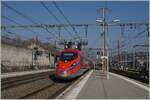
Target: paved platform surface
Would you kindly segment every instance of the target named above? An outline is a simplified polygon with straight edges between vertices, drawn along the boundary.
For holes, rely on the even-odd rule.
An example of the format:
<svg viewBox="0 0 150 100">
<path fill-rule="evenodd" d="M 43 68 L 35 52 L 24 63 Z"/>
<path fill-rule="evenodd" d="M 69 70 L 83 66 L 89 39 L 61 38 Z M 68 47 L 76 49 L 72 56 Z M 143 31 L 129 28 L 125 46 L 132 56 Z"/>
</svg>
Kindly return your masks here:
<svg viewBox="0 0 150 100">
<path fill-rule="evenodd" d="M 42 70 L 38 70 L 30 71 L 16 72 L 5 73 L 1 74 L 1 78 L 3 79 L 4 78 L 14 77 L 26 75 L 33 74 L 42 73 L 43 72 L 54 71 L 54 69 L 46 69 Z"/>
<path fill-rule="evenodd" d="M 76 98 L 77 99 L 147 99 L 149 98 L 149 94 L 148 90 L 144 89 L 137 85 L 130 83 L 130 82 L 115 76 L 110 74 L 110 79 L 108 80 L 106 80 L 106 76 L 99 71 L 100 70 L 95 70 L 91 75 L 81 90 L 78 94 Z"/>
</svg>

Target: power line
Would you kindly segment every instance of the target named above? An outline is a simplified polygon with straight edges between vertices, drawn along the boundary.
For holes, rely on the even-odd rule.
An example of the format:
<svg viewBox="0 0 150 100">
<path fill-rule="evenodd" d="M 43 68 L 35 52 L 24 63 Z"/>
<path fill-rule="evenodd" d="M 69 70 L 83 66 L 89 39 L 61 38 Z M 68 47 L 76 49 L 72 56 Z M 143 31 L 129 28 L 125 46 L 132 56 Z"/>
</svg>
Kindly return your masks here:
<svg viewBox="0 0 150 100">
<path fill-rule="evenodd" d="M 127 44 L 131 43 L 131 41 L 135 40 L 137 38 L 143 33 L 147 31 L 147 29 L 144 30 L 138 33 L 136 33 L 137 35 L 131 39 L 121 42 L 124 43 L 120 48 L 121 49 L 127 46 L 130 46 Z M 118 49 L 116 48 L 112 49 L 114 50 Z"/>
<path fill-rule="evenodd" d="M 15 33 L 7 30 L 4 31 L 7 32 L 9 34 L 13 34 L 19 36 L 20 34 L 19 33 Z M 27 39 L 29 37 L 24 36 L 20 36 L 25 39 L 26 38 Z"/>
<path fill-rule="evenodd" d="M 2 18 L 4 18 L 8 20 L 9 20 L 9 21 L 21 26 L 23 24 L 21 24 L 10 18 L 3 15 L 2 14 Z M 35 34 L 37 33 L 29 28 L 22 27 L 24 28 L 24 29 L 29 31 Z M 4 29 L 5 31 L 10 34 L 14 34 L 17 35 L 15 34 L 19 35 L 19 34 L 12 32 L 6 31 L 5 27 Z M 24 36 L 23 35 L 23 37 L 24 37 Z M 26 36 L 26 38 L 27 38 L 27 37 Z"/>
<path fill-rule="evenodd" d="M 47 29 L 47 27 L 42 26 L 43 30 L 44 29 L 53 36 L 57 38 L 58 39 L 57 35 L 56 37 L 55 35 L 56 34 L 54 34 Z"/>
<path fill-rule="evenodd" d="M 18 25 L 22 26 L 23 25 L 13 20 L 12 19 L 5 16 L 1 16 L 4 18 Z M 36 32 L 28 28 L 30 32 L 31 32 L 35 34 L 36 34 Z M 46 29 L 47 32 L 50 33 L 52 33 L 50 31 Z M 28 29 L 24 27 L 22 27 L 25 29 Z M 52 34 L 51 34 L 51 35 L 55 36 Z"/>
<path fill-rule="evenodd" d="M 50 15 L 52 15 L 59 24 L 61 24 L 61 22 L 52 12 L 41 0 L 40 2 L 44 8 L 48 11 Z M 67 30 L 64 26 L 64 28 L 69 34 L 70 35 L 73 37 L 73 36 L 69 30 Z"/>
<path fill-rule="evenodd" d="M 39 24 L 37 23 L 29 17 L 26 15 L 18 11 L 12 7 L 3 2 L 3 5 L 10 9 L 11 10 L 15 12 L 21 16 L 27 19 L 33 23 L 35 24 Z"/>
<path fill-rule="evenodd" d="M 5 3 L 3 3 L 4 6 L 15 12 L 19 15 L 23 17 L 23 18 L 27 18 L 26 19 L 34 24 L 39 24 L 36 22 L 28 16 L 18 11 L 12 7 L 8 5 Z M 46 31 L 55 37 L 58 38 L 57 36 L 56 36 L 52 33 L 51 32 L 46 30 Z M 43 25 L 42 27 L 44 29 L 45 29 Z"/>
<path fill-rule="evenodd" d="M 3 15 L 2 14 L 2 18 L 4 18 L 10 21 L 11 22 L 12 22 L 18 25 L 22 25 L 21 24 L 17 22 L 14 20 L 13 20 L 10 18 Z M 28 32 L 29 31 L 36 34 L 36 32 L 32 30 L 31 31 L 28 27 Z M 27 29 L 27 28 L 23 28 L 26 29 Z"/>
<path fill-rule="evenodd" d="M 131 42 L 133 40 L 137 38 L 141 35 L 143 35 L 141 34 L 145 32 L 149 30 L 147 29 L 146 29 L 140 32 L 136 33 L 137 35 L 133 37 L 132 38 L 127 40 L 127 41 Z M 125 41 L 124 40 L 124 42 L 125 42 Z"/>
<path fill-rule="evenodd" d="M 29 25 L 15 26 L 11 25 L 7 26 L 1 26 L 4 27 L 14 28 L 19 27 L 34 27 L 39 28 L 43 27 L 43 25 L 48 28 L 59 27 L 67 27 L 71 26 L 67 24 L 44 24 L 40 25 L 42 24 L 38 24 L 36 25 Z M 90 23 L 92 24 L 70 24 L 73 26 L 77 27 L 88 26 L 102 26 L 102 24 L 96 24 L 92 23 L 94 24 Z M 127 26 L 130 24 L 136 24 L 134 23 L 123 23 L 119 24 L 109 25 L 110 26 L 119 26 L 123 24 Z M 148 27 L 148 24 L 146 23 L 135 23 L 138 25 L 147 25 Z"/>
<path fill-rule="evenodd" d="M 91 44 L 92 46 L 98 43 L 100 41 L 97 41 L 101 39 L 99 39 L 100 37 L 98 35 L 98 38 L 94 40 Z"/>
<path fill-rule="evenodd" d="M 75 34 L 77 34 L 78 38 L 80 36 L 78 35 L 77 32 L 75 28 L 68 19 L 64 14 L 62 10 L 60 8 L 56 3 L 54 0 L 53 3 L 58 10 L 64 18 L 66 21 L 70 26 L 73 30 Z"/>
</svg>

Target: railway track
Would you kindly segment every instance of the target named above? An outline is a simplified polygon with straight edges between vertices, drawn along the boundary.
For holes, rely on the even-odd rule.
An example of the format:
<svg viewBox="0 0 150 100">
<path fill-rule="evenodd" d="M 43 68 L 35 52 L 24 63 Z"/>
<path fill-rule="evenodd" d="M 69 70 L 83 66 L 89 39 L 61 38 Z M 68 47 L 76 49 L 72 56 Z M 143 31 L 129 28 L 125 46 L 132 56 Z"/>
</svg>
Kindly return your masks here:
<svg viewBox="0 0 150 100">
<path fill-rule="evenodd" d="M 31 82 L 42 79 L 47 78 L 45 76 L 49 73 L 44 72 L 46 73 L 35 74 L 31 75 L 26 75 L 22 77 L 22 76 L 10 78 L 6 78 L 2 79 L 1 84 L 1 88 L 2 90 L 13 87 L 23 84 Z"/>
<path fill-rule="evenodd" d="M 47 72 L 33 75 L 27 75 L 23 77 L 19 77 L 13 78 L 2 79 L 2 83 L 1 98 L 4 99 L 52 99 L 59 95 L 62 92 L 69 86 L 75 82 L 76 80 L 76 79 L 68 81 L 59 80 L 54 77 L 54 72 L 45 73 Z"/>
<path fill-rule="evenodd" d="M 149 80 L 141 78 L 139 75 L 140 74 L 136 74 L 123 71 L 114 70 L 110 70 L 110 71 L 124 76 L 128 77 L 132 79 L 134 79 L 141 82 L 145 84 L 149 84 Z"/>
</svg>

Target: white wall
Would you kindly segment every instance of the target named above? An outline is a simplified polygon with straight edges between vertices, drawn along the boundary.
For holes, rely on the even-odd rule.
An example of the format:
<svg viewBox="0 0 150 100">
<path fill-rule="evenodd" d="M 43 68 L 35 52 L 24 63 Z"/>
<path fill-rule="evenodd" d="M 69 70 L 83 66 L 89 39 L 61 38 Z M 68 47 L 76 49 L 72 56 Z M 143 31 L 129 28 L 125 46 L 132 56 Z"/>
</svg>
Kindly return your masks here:
<svg viewBox="0 0 150 100">
<path fill-rule="evenodd" d="M 22 48 L 9 45 L 5 44 L 1 44 L 1 64 L 3 64 L 3 65 L 8 67 L 9 66 L 14 66 L 18 67 L 27 66 L 31 66 L 32 64 L 32 50 L 30 49 Z M 49 61 L 49 59 L 46 54 L 41 55 L 43 56 L 38 56 L 37 63 L 38 65 L 42 65 L 46 66 L 45 65 L 49 66 L 53 64 L 54 60 L 54 59 L 51 55 L 50 59 L 51 57 L 51 61 Z"/>
</svg>

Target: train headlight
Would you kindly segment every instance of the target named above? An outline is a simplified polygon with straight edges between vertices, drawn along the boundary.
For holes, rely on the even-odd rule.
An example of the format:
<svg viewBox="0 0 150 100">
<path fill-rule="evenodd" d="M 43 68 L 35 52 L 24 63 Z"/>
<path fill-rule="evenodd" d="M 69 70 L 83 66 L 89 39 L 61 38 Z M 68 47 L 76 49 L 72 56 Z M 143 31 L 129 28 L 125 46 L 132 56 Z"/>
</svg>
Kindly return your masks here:
<svg viewBox="0 0 150 100">
<path fill-rule="evenodd" d="M 61 76 L 65 77 L 68 76 L 68 75 L 67 71 L 64 71 Z"/>
<path fill-rule="evenodd" d="M 67 71 L 64 71 L 63 74 L 67 74 Z"/>
</svg>

